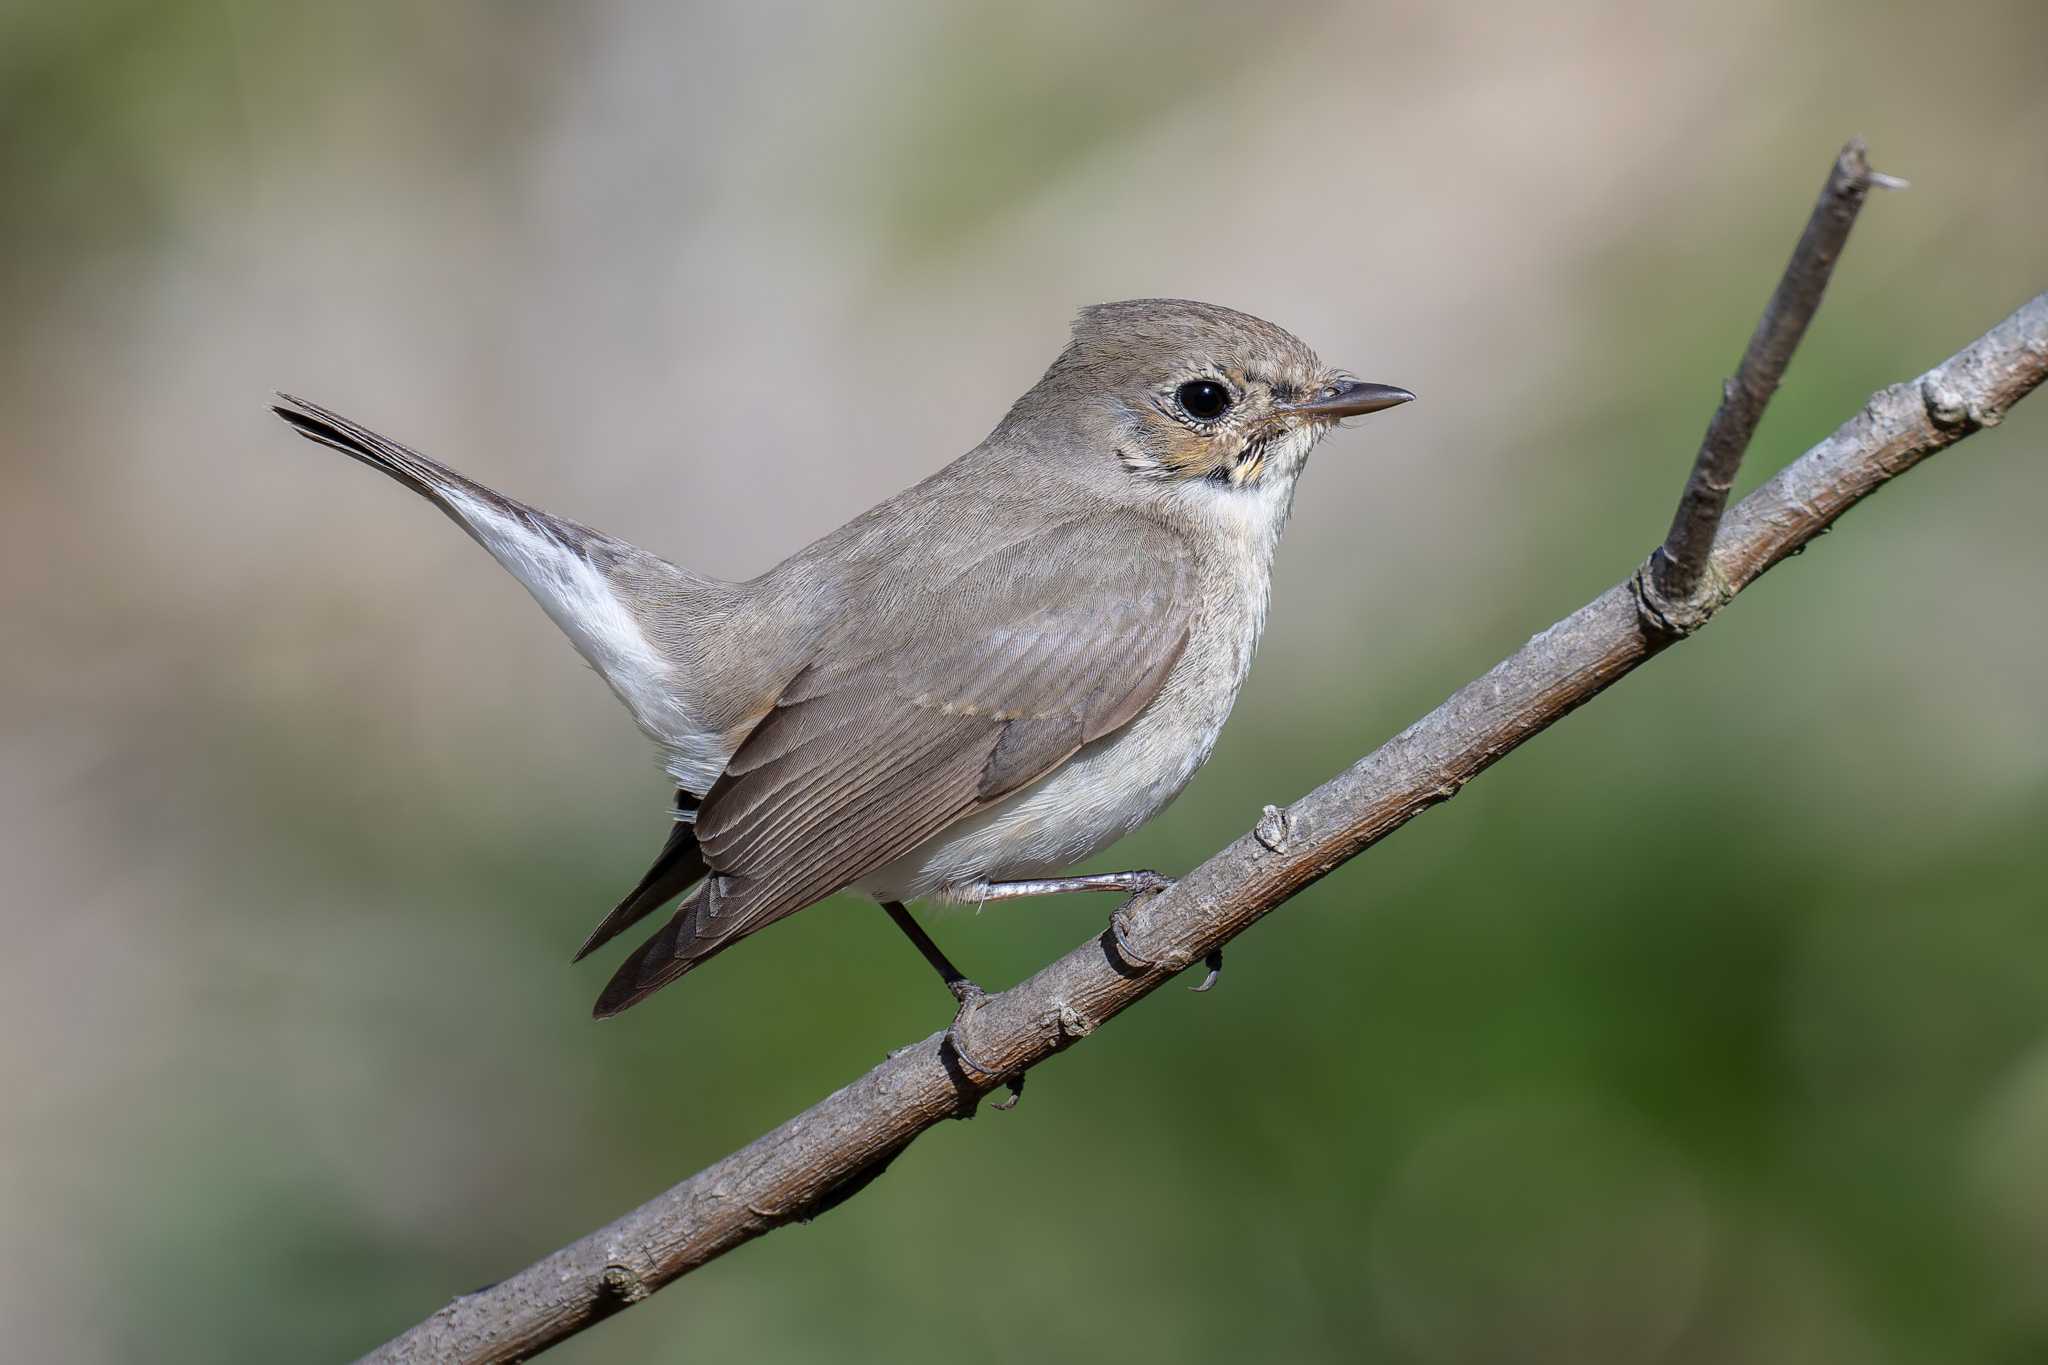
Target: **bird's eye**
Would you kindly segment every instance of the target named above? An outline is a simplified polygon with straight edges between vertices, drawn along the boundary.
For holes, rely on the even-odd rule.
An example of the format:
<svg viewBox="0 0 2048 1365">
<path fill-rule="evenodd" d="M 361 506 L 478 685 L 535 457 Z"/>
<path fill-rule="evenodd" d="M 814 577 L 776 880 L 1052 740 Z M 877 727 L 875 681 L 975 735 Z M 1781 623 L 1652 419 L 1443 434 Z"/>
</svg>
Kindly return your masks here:
<svg viewBox="0 0 2048 1365">
<path fill-rule="evenodd" d="M 1190 418 L 1203 422 L 1212 421 L 1220 417 L 1231 406 L 1231 395 L 1225 386 L 1213 380 L 1194 380 L 1183 384 L 1176 391 L 1177 401 Z"/>
</svg>

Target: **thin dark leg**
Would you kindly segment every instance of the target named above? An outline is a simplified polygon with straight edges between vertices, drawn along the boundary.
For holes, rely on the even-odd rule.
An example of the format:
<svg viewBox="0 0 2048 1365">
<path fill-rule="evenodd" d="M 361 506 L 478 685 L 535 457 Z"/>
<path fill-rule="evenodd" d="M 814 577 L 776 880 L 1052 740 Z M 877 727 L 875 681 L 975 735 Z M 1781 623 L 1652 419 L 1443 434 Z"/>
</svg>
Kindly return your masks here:
<svg viewBox="0 0 2048 1365">
<path fill-rule="evenodd" d="M 883 902 L 883 907 L 890 917 L 940 976 L 955 999 L 964 1002 L 971 996 L 980 994 L 980 988 L 970 980 L 953 964 L 901 902 Z"/>
<path fill-rule="evenodd" d="M 885 911 L 941 977 L 959 1005 L 946 1037 L 955 1056 L 967 1068 L 984 1076 L 997 1077 L 1002 1074 L 978 1060 L 964 1048 L 960 1034 L 962 1026 L 986 998 L 982 989 L 959 971 L 901 902 L 881 902 Z M 1002 1110 L 1012 1109 L 1021 1096 L 1024 1077 L 1020 1074 L 1007 1080 L 1010 1097 L 994 1106 Z"/>
</svg>

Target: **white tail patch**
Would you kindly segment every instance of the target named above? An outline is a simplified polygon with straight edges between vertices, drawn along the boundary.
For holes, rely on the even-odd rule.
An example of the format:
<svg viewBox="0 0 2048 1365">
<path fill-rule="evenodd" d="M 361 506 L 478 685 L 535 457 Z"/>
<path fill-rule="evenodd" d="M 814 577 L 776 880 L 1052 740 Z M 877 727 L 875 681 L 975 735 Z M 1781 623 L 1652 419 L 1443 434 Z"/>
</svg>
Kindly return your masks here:
<svg viewBox="0 0 2048 1365">
<path fill-rule="evenodd" d="M 503 567 L 518 579 L 629 709 L 640 728 L 669 751 L 668 771 L 687 789 L 702 791 L 722 772 L 727 756 L 722 737 L 706 730 L 695 718 L 670 663 L 653 645 L 610 581 L 585 554 L 532 523 L 450 486 L 438 490 Z"/>
</svg>

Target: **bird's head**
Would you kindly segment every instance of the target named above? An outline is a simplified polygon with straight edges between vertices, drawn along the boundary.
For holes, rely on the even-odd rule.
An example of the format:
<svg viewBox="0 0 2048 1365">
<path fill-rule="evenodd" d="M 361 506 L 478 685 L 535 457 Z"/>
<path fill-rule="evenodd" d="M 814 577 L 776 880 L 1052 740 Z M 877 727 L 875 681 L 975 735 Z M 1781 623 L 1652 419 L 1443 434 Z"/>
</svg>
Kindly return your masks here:
<svg viewBox="0 0 2048 1365">
<path fill-rule="evenodd" d="M 1323 365 L 1305 343 L 1272 323 L 1221 306 L 1185 300 L 1142 299 L 1084 308 L 1074 325 L 1072 341 L 1039 383 L 1013 410 L 1005 425 L 1065 428 L 1056 439 L 1076 458 L 1098 467 L 1113 463 L 1124 476 L 1157 484 L 1188 484 L 1221 491 L 1289 490 L 1315 443 L 1342 420 L 1413 400 L 1406 389 L 1360 381 Z"/>
</svg>

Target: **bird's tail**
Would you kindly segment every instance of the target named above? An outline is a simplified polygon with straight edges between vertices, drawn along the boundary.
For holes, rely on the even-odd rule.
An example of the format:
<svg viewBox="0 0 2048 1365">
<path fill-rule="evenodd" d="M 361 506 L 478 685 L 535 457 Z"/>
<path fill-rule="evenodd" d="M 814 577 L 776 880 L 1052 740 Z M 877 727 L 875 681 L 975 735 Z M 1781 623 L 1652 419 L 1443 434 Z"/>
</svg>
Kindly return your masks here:
<svg viewBox="0 0 2048 1365">
<path fill-rule="evenodd" d="M 272 410 L 303 436 L 391 476 L 441 508 L 521 582 L 628 707 L 643 730 L 677 756 L 703 752 L 710 741 L 692 703 L 689 682 L 652 641 L 651 603 L 659 601 L 670 629 L 700 608 L 708 616 L 730 588 L 682 569 L 628 543 L 509 498 L 409 448 L 316 404 L 283 393 Z M 694 786 L 706 779 L 678 759 L 670 765 L 680 781 Z"/>
<path fill-rule="evenodd" d="M 506 496 L 333 411 L 282 392 L 271 410 L 306 438 L 336 450 L 391 477 L 441 508 L 539 595 L 521 564 L 513 562 L 570 551 L 588 560 L 595 549 L 644 555 L 629 545 Z"/>
<path fill-rule="evenodd" d="M 648 914 L 668 903 L 705 876 L 708 870 L 695 834 L 694 815 L 700 799 L 687 791 L 677 791 L 677 819 L 659 856 L 641 880 L 590 934 L 571 960 L 576 963 Z"/>
<path fill-rule="evenodd" d="M 719 922 L 719 897 L 716 877 L 707 881 L 677 908 L 672 918 L 624 959 L 602 992 L 592 1011 L 595 1019 L 611 1018 L 650 996 L 745 936 L 745 932 L 729 933 Z"/>
<path fill-rule="evenodd" d="M 513 507 L 517 504 L 402 445 L 318 405 L 281 392 L 271 410 L 307 439 L 330 447 L 388 475 L 450 512 L 460 523 L 463 519 L 450 507 L 446 494 L 452 492 Z"/>
</svg>

